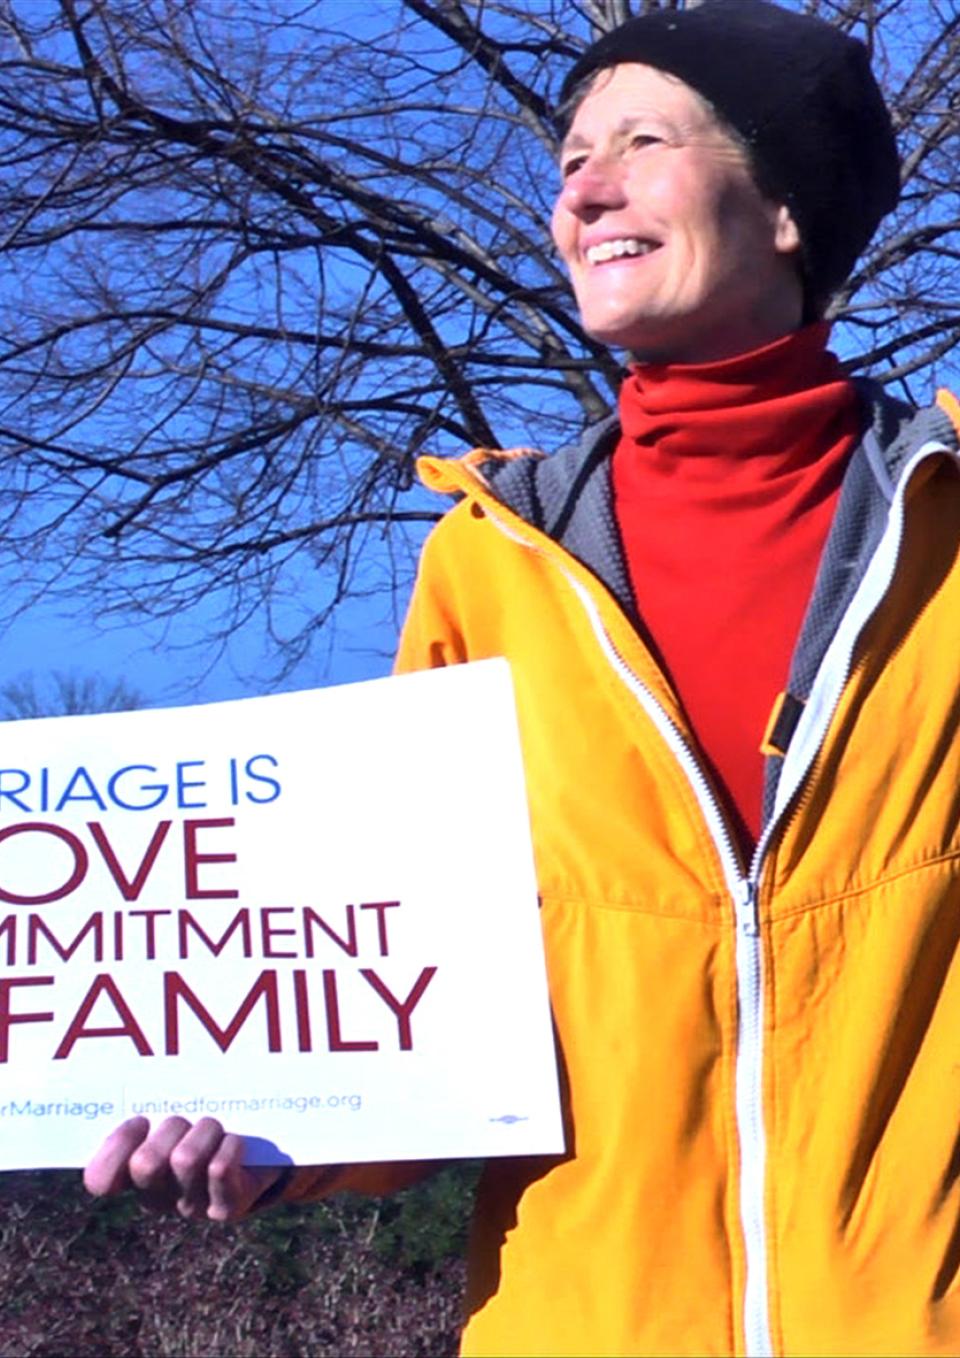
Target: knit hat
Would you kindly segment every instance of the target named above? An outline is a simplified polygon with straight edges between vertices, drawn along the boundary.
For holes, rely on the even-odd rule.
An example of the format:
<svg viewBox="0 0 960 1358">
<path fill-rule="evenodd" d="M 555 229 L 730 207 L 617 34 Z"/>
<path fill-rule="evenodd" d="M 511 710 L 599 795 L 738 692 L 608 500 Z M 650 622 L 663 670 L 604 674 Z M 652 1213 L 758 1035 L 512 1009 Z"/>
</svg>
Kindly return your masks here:
<svg viewBox="0 0 960 1358">
<path fill-rule="evenodd" d="M 747 145 L 757 185 L 766 197 L 789 208 L 800 232 L 807 311 L 817 315 L 848 275 L 885 214 L 896 206 L 899 195 L 899 161 L 889 115 L 862 43 L 822 20 L 788 11 L 764 0 L 708 0 L 692 9 L 657 10 L 629 20 L 599 39 L 581 55 L 563 83 L 561 101 L 567 100 L 578 85 L 594 72 L 623 63 L 641 63 L 676 76 L 703 96 Z"/>
</svg>

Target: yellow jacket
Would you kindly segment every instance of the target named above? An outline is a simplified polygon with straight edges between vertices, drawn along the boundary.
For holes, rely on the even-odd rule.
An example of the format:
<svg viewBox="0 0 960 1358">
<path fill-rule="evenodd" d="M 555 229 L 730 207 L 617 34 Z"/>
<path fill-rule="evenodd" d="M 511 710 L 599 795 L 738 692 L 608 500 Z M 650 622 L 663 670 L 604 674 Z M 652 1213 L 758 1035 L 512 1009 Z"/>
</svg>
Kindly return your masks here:
<svg viewBox="0 0 960 1358">
<path fill-rule="evenodd" d="M 398 662 L 402 670 L 507 655 L 516 687 L 568 1129 L 566 1157 L 492 1162 L 483 1178 L 472 1247 L 466 1354 L 956 1354 L 960 1349 L 960 489 L 953 401 L 916 415 L 872 392 L 872 426 L 851 465 L 769 753 L 767 824 L 753 864 L 741 865 L 675 697 L 637 633 L 612 523 L 607 462 L 611 430 L 577 452 L 509 463 L 424 461 L 427 484 L 464 497 L 428 540 Z M 477 826 L 477 853 L 495 852 Z"/>
</svg>

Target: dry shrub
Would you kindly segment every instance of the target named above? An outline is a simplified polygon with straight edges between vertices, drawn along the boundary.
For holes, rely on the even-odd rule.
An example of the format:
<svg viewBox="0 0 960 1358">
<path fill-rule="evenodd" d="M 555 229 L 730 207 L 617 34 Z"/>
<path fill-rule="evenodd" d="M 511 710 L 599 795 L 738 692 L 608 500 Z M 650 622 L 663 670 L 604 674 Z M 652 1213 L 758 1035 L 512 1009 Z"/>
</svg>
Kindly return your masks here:
<svg viewBox="0 0 960 1358">
<path fill-rule="evenodd" d="M 473 1171 L 447 1170 L 437 1181 L 387 1202 L 349 1198 L 313 1207 L 281 1209 L 230 1227 L 148 1215 L 127 1198 L 96 1202 L 86 1196 L 74 1173 L 57 1172 L 0 1175 L 0 1295 L 4 1358 L 103 1355 L 257 1358 L 261 1355 L 453 1355 L 457 1348 L 463 1280 L 462 1241 Z"/>
</svg>

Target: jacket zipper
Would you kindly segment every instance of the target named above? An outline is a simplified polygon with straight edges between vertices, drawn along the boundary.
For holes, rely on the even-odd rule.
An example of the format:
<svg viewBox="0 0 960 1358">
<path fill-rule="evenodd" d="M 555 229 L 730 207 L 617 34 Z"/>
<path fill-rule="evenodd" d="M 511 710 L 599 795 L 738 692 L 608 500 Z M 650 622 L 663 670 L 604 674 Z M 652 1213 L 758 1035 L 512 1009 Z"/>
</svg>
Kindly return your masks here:
<svg viewBox="0 0 960 1358">
<path fill-rule="evenodd" d="M 689 744 L 654 695 L 620 655 L 587 588 L 546 551 L 511 529 L 488 504 L 486 512 L 505 536 L 549 558 L 579 598 L 602 653 L 647 714 L 686 775 L 711 834 L 734 907 L 738 1014 L 735 1099 L 740 1158 L 739 1207 L 745 1257 L 745 1279 L 742 1317 L 747 1358 L 773 1358 L 769 1313 L 765 1203 L 766 1141 L 763 1113 L 763 967 L 759 907 L 759 880 L 767 848 L 775 831 L 786 823 L 795 795 L 816 757 L 848 677 L 856 640 L 888 590 L 899 555 L 906 489 L 919 462 L 938 452 L 953 456 L 945 445 L 933 441 L 922 446 L 903 468 L 891 505 L 886 529 L 823 658 L 783 763 L 774 810 L 759 839 L 745 876 L 723 811 Z"/>
<path fill-rule="evenodd" d="M 727 888 L 735 907 L 738 1028 L 735 1085 L 736 1115 L 740 1155 L 740 1215 L 746 1262 L 744 1309 L 746 1351 L 750 1358 L 767 1358 L 772 1355 L 767 1304 L 766 1233 L 764 1199 L 766 1146 L 762 1107 L 763 1015 L 762 964 L 757 885 L 761 863 L 760 845 L 746 877 L 719 802 L 682 733 L 617 650 L 587 589 L 556 560 L 552 561 L 579 598 L 600 648 L 627 688 L 634 695 L 681 766 L 693 790 L 719 856 Z M 515 532 L 488 508 L 487 512 L 504 534 L 531 550 L 542 550 Z"/>
<path fill-rule="evenodd" d="M 768 1309 L 766 1228 L 764 1202 L 766 1146 L 762 1102 L 763 1058 L 763 975 L 758 903 L 758 883 L 762 857 L 756 853 L 747 876 L 743 875 L 739 857 L 719 802 L 683 735 L 653 695 L 618 653 L 592 600 L 579 582 L 568 575 L 569 581 L 585 607 L 597 641 L 624 683 L 634 694 L 684 770 L 706 820 L 721 863 L 728 892 L 734 904 L 738 1021 L 735 1085 L 736 1117 L 740 1155 L 739 1208 L 745 1255 L 744 1321 L 746 1353 L 752 1358 L 768 1358 L 772 1353 Z"/>
</svg>

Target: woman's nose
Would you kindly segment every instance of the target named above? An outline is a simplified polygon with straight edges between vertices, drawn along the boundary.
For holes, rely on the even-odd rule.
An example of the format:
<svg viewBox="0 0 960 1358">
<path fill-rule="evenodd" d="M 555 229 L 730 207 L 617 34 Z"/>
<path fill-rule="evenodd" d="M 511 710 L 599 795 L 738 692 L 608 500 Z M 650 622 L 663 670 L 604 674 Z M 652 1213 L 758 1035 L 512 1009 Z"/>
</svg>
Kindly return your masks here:
<svg viewBox="0 0 960 1358">
<path fill-rule="evenodd" d="M 622 167 L 614 158 L 590 156 L 568 175 L 561 190 L 560 199 L 565 209 L 578 216 L 588 216 L 598 212 L 623 206 L 625 202 Z"/>
</svg>

